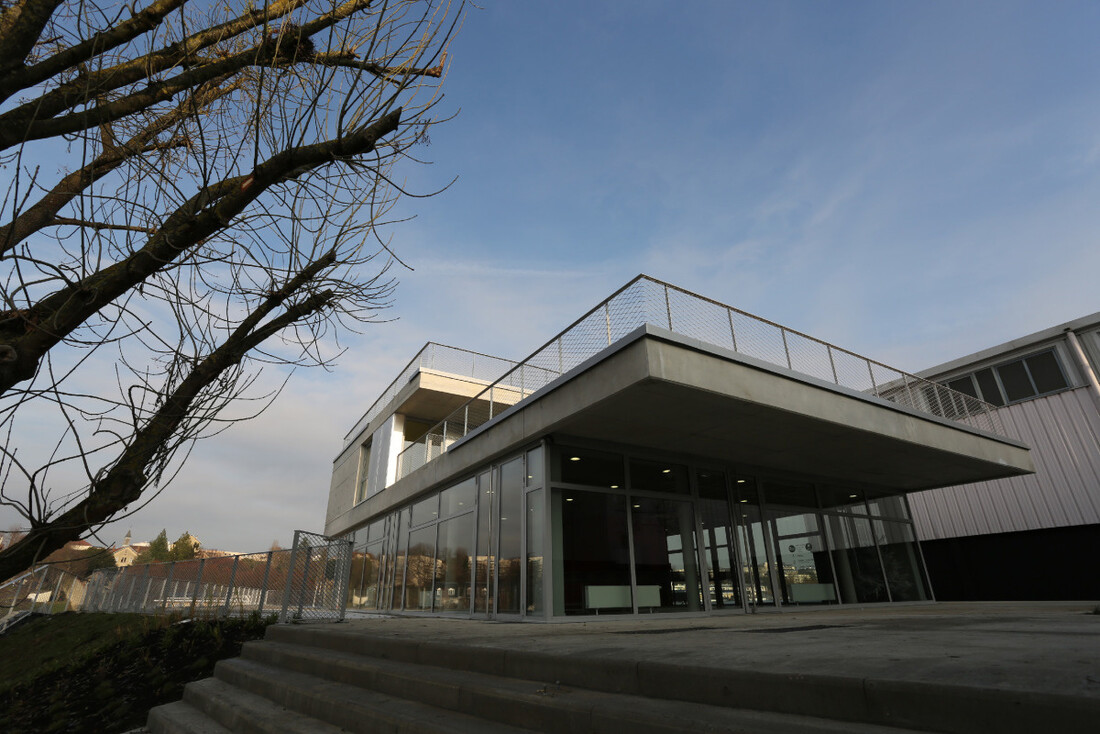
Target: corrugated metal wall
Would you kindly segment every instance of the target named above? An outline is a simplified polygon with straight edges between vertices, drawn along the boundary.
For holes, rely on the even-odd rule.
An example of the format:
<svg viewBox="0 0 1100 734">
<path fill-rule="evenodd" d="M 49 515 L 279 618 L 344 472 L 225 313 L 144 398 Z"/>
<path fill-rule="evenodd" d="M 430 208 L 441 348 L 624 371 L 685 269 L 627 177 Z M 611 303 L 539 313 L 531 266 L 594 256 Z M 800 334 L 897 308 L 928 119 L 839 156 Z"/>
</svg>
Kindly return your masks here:
<svg viewBox="0 0 1100 734">
<path fill-rule="evenodd" d="M 1031 447 L 1037 474 L 1027 476 L 915 493 L 909 496 L 913 517 L 920 539 L 934 539 L 1100 523 L 1100 415 L 1086 388 L 1078 388 L 1004 407 L 999 410 L 1007 431 Z"/>
</svg>

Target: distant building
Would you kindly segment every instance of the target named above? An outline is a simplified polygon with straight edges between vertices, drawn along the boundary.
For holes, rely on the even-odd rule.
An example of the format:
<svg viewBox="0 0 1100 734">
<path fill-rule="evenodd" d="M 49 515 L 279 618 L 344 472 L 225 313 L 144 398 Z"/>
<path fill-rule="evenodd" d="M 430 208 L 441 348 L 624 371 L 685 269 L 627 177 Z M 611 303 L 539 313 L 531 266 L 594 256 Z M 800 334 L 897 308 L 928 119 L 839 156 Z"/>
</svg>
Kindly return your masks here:
<svg viewBox="0 0 1100 734">
<path fill-rule="evenodd" d="M 967 600 L 1100 599 L 1100 573 L 1095 572 L 1092 560 L 1100 543 L 1100 366 L 1100 312 L 922 371 L 920 375 L 991 403 L 1008 431 L 1031 447 L 1036 473 L 912 494 L 910 500 L 913 517 L 938 598 Z"/>
<path fill-rule="evenodd" d="M 932 599 L 906 496 L 929 488 L 1025 475 L 1034 469 L 1025 443 L 1006 436 L 996 408 L 971 395 L 924 380 L 671 285 L 640 275 L 519 364 L 435 343 L 423 348 L 350 432 L 334 463 L 326 520 L 326 534 L 355 533 L 350 602 L 364 609 L 539 621 L 620 614 L 691 613 Z"/>
</svg>

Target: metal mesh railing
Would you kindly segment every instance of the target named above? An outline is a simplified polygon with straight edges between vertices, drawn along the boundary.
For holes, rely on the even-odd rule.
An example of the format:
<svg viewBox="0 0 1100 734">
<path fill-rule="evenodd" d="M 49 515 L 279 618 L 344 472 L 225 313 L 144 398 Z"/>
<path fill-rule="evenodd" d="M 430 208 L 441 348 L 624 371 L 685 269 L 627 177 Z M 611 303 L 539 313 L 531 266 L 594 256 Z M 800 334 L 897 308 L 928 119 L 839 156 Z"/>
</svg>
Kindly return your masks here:
<svg viewBox="0 0 1100 734">
<path fill-rule="evenodd" d="M 1007 435 L 994 406 L 954 390 L 901 371 L 797 331 L 644 275 L 631 281 L 524 360 L 511 367 L 485 389 L 399 454 L 398 478 L 403 477 L 446 451 L 448 446 L 591 357 L 640 326 L 650 324 L 827 382 L 880 398 L 923 413 L 956 421 L 977 429 Z"/>
<path fill-rule="evenodd" d="M 35 613 L 48 614 L 60 613 L 80 608 L 85 596 L 85 583 L 77 576 L 53 565 L 44 565 L 13 578 L 0 585 L 0 633 L 26 615 Z"/>
<path fill-rule="evenodd" d="M 103 569 L 90 575 L 81 609 L 85 611 L 157 614 L 167 613 L 206 618 L 278 613 L 280 622 L 297 621 L 338 621 L 344 616 L 352 542 L 345 539 L 330 539 L 318 534 L 296 531 L 294 547 L 260 553 L 201 558 L 183 561 L 134 565 L 120 569 Z"/>
<path fill-rule="evenodd" d="M 429 342 L 420 350 L 345 436 L 344 441 L 345 448 L 349 445 L 358 433 L 367 427 L 385 408 L 416 373 L 424 369 L 462 376 L 487 383 L 497 379 L 503 372 L 516 364 L 516 362 L 472 351 L 440 344 Z"/>
</svg>

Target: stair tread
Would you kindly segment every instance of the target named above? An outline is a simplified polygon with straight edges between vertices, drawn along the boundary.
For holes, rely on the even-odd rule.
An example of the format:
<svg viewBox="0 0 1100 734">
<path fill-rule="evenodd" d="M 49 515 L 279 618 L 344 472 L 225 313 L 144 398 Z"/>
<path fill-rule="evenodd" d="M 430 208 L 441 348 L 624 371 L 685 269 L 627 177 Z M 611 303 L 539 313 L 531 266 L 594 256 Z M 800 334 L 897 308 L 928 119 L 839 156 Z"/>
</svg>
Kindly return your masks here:
<svg viewBox="0 0 1100 734">
<path fill-rule="evenodd" d="M 185 688 L 185 701 L 200 710 L 232 731 L 267 732 L 282 734 L 339 734 L 342 730 L 282 706 L 273 700 L 212 677 L 193 682 Z"/>
<path fill-rule="evenodd" d="M 232 734 L 231 731 L 209 717 L 202 711 L 184 701 L 178 701 L 155 707 L 150 710 L 147 723 L 147 727 L 152 734 Z"/>
<path fill-rule="evenodd" d="M 352 731 L 399 731 L 438 732 L 442 734 L 522 734 L 530 729 L 485 720 L 479 717 L 434 706 L 402 696 L 384 693 L 270 665 L 250 659 L 236 658 L 219 662 L 214 674 L 217 679 L 242 690 L 250 685 L 276 697 L 275 705 L 283 705 L 304 715 L 313 715 L 333 726 Z"/>
<path fill-rule="evenodd" d="M 391 696 L 398 690 L 417 690 L 418 696 L 434 706 L 449 708 L 471 705 L 471 701 L 479 701 L 478 715 L 499 716 L 512 712 L 513 721 L 523 715 L 514 709 L 555 709 L 554 715 L 548 714 L 540 727 L 537 712 L 524 721 L 526 726 L 547 731 L 547 721 L 557 715 L 558 726 L 572 714 L 571 727 L 617 732 L 624 726 L 642 726 L 650 730 L 714 732 L 803 732 L 807 734 L 900 734 L 914 730 L 887 726 L 741 708 L 728 707 L 591 690 L 381 658 L 368 655 L 283 642 L 268 640 L 246 644 L 242 657 L 245 661 L 282 669 L 299 661 L 302 668 L 320 668 L 331 681 L 338 677 L 341 685 L 364 691 L 371 685 L 383 685 Z M 298 670 L 297 675 L 315 675 Z"/>
</svg>

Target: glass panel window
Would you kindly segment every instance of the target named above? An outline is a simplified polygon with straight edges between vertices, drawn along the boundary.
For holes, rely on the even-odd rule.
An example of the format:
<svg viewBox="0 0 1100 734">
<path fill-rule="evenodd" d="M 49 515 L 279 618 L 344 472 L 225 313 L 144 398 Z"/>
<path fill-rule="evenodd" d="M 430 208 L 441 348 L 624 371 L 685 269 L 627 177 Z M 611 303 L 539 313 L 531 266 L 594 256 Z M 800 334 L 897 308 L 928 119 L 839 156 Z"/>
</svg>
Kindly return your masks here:
<svg viewBox="0 0 1100 734">
<path fill-rule="evenodd" d="M 371 441 L 368 441 L 361 446 L 360 452 L 358 472 L 358 479 L 355 497 L 355 505 L 366 499 L 367 495 L 370 463 Z"/>
<path fill-rule="evenodd" d="M 826 515 L 824 520 L 829 546 L 832 550 L 833 564 L 835 569 L 837 586 L 843 603 L 859 603 L 884 602 L 889 600 L 884 576 L 872 535 L 871 521 L 863 517 Z"/>
<path fill-rule="evenodd" d="M 700 498 L 698 504 L 703 533 L 703 551 L 707 564 L 707 587 L 712 608 L 741 607 L 740 589 L 736 575 L 737 559 L 735 548 L 736 540 L 730 521 L 730 509 L 727 497 L 725 473 L 710 470 L 697 472 L 697 482 Z"/>
<path fill-rule="evenodd" d="M 770 604 L 774 603 L 774 597 L 772 592 L 771 569 L 765 536 L 766 529 L 760 514 L 760 499 L 755 483 L 751 478 L 737 477 L 734 486 L 734 519 L 738 526 L 737 536 L 738 548 L 742 558 L 742 573 L 747 603 L 755 605 Z"/>
<path fill-rule="evenodd" d="M 364 550 L 353 554 L 351 580 L 348 603 L 350 607 L 368 609 L 374 609 L 378 607 L 379 599 L 379 583 L 381 575 L 381 553 L 382 543 L 372 543 Z"/>
<path fill-rule="evenodd" d="M 694 515 L 691 502 L 685 501 L 634 497 L 632 501 L 631 510 L 633 532 L 637 605 L 640 612 L 701 611 L 703 606 L 694 530 Z"/>
<path fill-rule="evenodd" d="M 502 465 L 499 470 L 500 478 L 498 498 L 500 503 L 497 596 L 496 613 L 519 613 L 522 558 L 521 535 L 523 523 L 523 458 L 517 458 Z"/>
<path fill-rule="evenodd" d="M 396 544 L 394 554 L 394 566 L 392 570 L 390 601 L 393 609 L 398 610 L 402 609 L 404 579 L 408 534 L 409 508 L 405 508 L 396 515 L 397 531 L 394 540 Z"/>
<path fill-rule="evenodd" d="M 617 489 L 625 485 L 624 463 L 621 455 L 564 447 L 559 450 L 560 458 L 558 469 L 559 478 L 562 482 Z"/>
<path fill-rule="evenodd" d="M 885 573 L 893 601 L 919 601 L 928 600 L 930 596 L 915 537 L 911 526 L 907 523 L 903 523 L 875 520 L 874 525 Z"/>
<path fill-rule="evenodd" d="M 531 487 L 541 486 L 543 479 L 543 451 L 540 446 L 527 452 L 526 477 L 526 486 Z"/>
<path fill-rule="evenodd" d="M 1009 402 L 1021 400 L 1034 396 L 1036 393 L 1022 360 L 998 366 L 997 371 Z"/>
<path fill-rule="evenodd" d="M 537 489 L 526 494 L 527 510 L 527 565 L 526 610 L 527 614 L 536 614 L 544 611 L 543 586 L 543 533 L 544 521 L 543 490 Z"/>
<path fill-rule="evenodd" d="M 406 561 L 406 573 L 404 591 L 404 610 L 431 610 L 433 581 L 435 576 L 435 554 L 436 526 L 431 526 L 410 532 L 408 553 Z"/>
<path fill-rule="evenodd" d="M 958 378 L 947 383 L 947 386 L 951 389 L 975 398 L 979 397 L 976 389 L 974 385 L 972 376 L 968 375 Z"/>
<path fill-rule="evenodd" d="M 1066 388 L 1068 384 L 1063 374 L 1053 351 L 1050 351 L 1028 357 L 1024 360 L 1037 390 L 1041 394 L 1052 392 Z"/>
<path fill-rule="evenodd" d="M 632 489 L 666 492 L 680 494 L 690 494 L 687 469 L 681 465 L 668 462 L 656 462 L 634 460 L 630 461 L 630 483 Z"/>
<path fill-rule="evenodd" d="M 471 603 L 471 576 L 472 564 L 471 551 L 473 547 L 475 516 L 472 512 L 439 523 L 439 528 L 437 561 L 435 567 L 436 574 L 433 607 L 435 612 L 469 612 Z"/>
<path fill-rule="evenodd" d="M 439 495 L 433 492 L 430 496 L 413 504 L 411 510 L 412 510 L 411 525 L 416 526 L 438 519 L 439 501 Z"/>
<path fill-rule="evenodd" d="M 555 490 L 553 524 L 555 555 L 554 571 L 555 614 L 631 614 L 633 610 L 629 556 L 629 540 L 627 510 L 627 499 L 624 495 L 608 494 L 575 490 Z"/>
<path fill-rule="evenodd" d="M 981 390 L 981 397 L 984 401 L 997 406 L 1003 406 L 1005 402 L 1002 396 L 992 369 L 986 368 L 975 373 L 974 376 Z"/>
<path fill-rule="evenodd" d="M 904 497 L 900 495 L 889 496 L 876 498 L 869 501 L 870 513 L 873 517 L 878 517 L 902 521 L 907 521 L 910 519 L 906 508 Z"/>
<path fill-rule="evenodd" d="M 372 542 L 380 540 L 384 537 L 385 518 L 381 518 L 371 523 L 367 526 L 367 541 Z"/>
<path fill-rule="evenodd" d="M 818 491 L 821 509 L 831 512 L 839 512 L 849 514 L 867 514 L 868 510 L 863 500 L 864 494 L 861 489 L 824 485 L 819 487 Z"/>
<path fill-rule="evenodd" d="M 476 478 L 471 478 L 455 486 L 440 492 L 440 516 L 444 518 L 472 510 L 476 501 Z"/>
<path fill-rule="evenodd" d="M 494 494 L 491 483 L 491 472 L 486 471 L 478 476 L 477 546 L 475 573 L 475 612 L 484 613 L 489 612 L 489 593 L 495 562 L 495 554 L 491 552 L 490 533 Z"/>
</svg>

